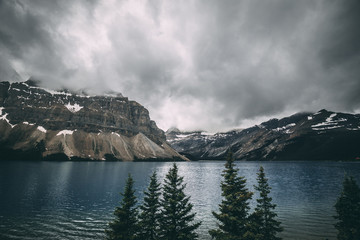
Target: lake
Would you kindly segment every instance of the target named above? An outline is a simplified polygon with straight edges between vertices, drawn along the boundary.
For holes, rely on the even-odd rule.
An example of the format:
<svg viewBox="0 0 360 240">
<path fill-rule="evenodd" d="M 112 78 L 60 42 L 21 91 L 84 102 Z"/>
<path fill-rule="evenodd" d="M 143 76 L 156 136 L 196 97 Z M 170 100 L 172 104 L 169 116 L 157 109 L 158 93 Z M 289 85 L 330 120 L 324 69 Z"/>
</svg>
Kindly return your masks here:
<svg viewBox="0 0 360 240">
<path fill-rule="evenodd" d="M 143 192 L 147 187 L 150 176 L 155 169 L 161 181 L 173 163 L 166 162 L 18 162 L 0 161 L 0 239 L 100 239 L 104 237 L 104 229 L 109 221 L 113 220 L 113 212 L 120 200 L 119 192 L 123 190 L 128 173 L 133 175 L 139 201 L 143 198 Z M 256 182 L 256 173 L 260 165 L 264 167 L 266 175 L 272 188 L 271 196 L 277 205 L 278 218 L 285 230 L 280 236 L 286 239 L 336 239 L 336 231 L 333 226 L 335 222 L 332 217 L 335 213 L 334 204 L 341 191 L 343 178 L 345 173 L 353 176 L 360 184 L 360 163 L 338 162 L 236 162 L 240 175 L 246 176 L 248 189 L 254 190 L 253 186 Z M 185 192 L 191 196 L 191 201 L 194 205 L 193 210 L 197 212 L 197 219 L 202 221 L 201 227 L 198 231 L 201 239 L 210 239 L 207 231 L 217 225 L 210 211 L 217 211 L 221 198 L 220 181 L 222 180 L 221 173 L 224 167 L 224 162 L 201 161 L 199 162 L 178 162 L 179 174 L 183 176 L 187 186 Z M 252 210 L 256 203 L 254 195 L 251 205 Z"/>
</svg>

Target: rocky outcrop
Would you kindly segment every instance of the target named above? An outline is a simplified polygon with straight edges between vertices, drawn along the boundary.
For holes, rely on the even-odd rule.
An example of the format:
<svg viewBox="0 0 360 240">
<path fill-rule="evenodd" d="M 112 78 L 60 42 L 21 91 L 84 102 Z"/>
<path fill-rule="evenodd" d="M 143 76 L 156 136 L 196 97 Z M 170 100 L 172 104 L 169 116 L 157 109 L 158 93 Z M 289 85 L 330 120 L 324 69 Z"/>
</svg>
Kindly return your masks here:
<svg viewBox="0 0 360 240">
<path fill-rule="evenodd" d="M 19 159 L 29 158 L 33 159 L 78 160 L 86 159 L 103 160 L 122 160 L 126 161 L 139 160 L 187 160 L 168 145 L 163 131 L 157 127 L 155 122 L 150 119 L 148 110 L 135 101 L 130 101 L 120 94 L 112 96 L 92 96 L 75 94 L 67 91 L 54 91 L 41 88 L 34 81 L 18 82 L 19 83 L 0 82 L 0 159 Z"/>
<path fill-rule="evenodd" d="M 360 114 L 354 114 L 336 113 L 325 110 L 322 110 L 316 113 L 301 113 L 282 119 L 273 119 L 256 126 L 246 129 L 230 131 L 223 133 L 210 134 L 201 131 L 191 132 L 182 132 L 172 129 L 166 133 L 168 142 L 179 152 L 195 160 L 204 159 L 208 160 L 215 159 L 225 159 L 227 150 L 231 149 L 236 159 L 241 160 L 360 160 Z"/>
</svg>

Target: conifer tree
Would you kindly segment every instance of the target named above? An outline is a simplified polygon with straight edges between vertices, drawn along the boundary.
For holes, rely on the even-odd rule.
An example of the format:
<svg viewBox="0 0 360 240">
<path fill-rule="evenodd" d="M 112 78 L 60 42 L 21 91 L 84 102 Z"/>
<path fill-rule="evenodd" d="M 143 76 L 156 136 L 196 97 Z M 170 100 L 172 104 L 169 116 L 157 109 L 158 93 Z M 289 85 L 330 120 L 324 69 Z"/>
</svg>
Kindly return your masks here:
<svg viewBox="0 0 360 240">
<path fill-rule="evenodd" d="M 133 240 L 138 239 L 138 228 L 137 219 L 138 213 L 136 205 L 137 201 L 134 193 L 133 186 L 134 182 L 130 174 L 129 175 L 125 186 L 124 193 L 120 193 L 123 198 L 118 208 L 117 206 L 114 212 L 115 217 L 114 221 L 110 222 L 107 229 L 105 231 L 106 235 L 106 239 L 111 240 Z"/>
<path fill-rule="evenodd" d="M 280 225 L 282 223 L 276 220 L 277 215 L 274 211 L 276 204 L 272 204 L 272 199 L 269 195 L 271 188 L 268 183 L 268 179 L 265 177 L 264 168 L 261 166 L 259 170 L 257 179 L 258 185 L 253 186 L 259 193 L 259 198 L 255 201 L 257 201 L 257 205 L 254 212 L 252 216 L 253 221 L 252 222 L 255 226 L 257 232 L 256 239 L 261 240 L 279 240 L 282 238 L 275 236 L 284 229 Z"/>
<path fill-rule="evenodd" d="M 160 200 L 161 190 L 160 185 L 157 180 L 157 175 L 155 171 L 150 178 L 150 183 L 147 190 L 143 193 L 145 194 L 143 205 L 139 206 L 142 211 L 139 216 L 140 222 L 139 221 L 140 231 L 140 236 L 142 240 L 154 240 L 159 239 L 159 230 L 160 208 Z"/>
<path fill-rule="evenodd" d="M 178 176 L 178 166 L 174 163 L 172 169 L 171 167 L 165 178 L 163 188 L 163 197 L 161 201 L 161 205 L 162 209 L 161 213 L 160 224 L 161 235 L 160 239 L 165 240 L 194 240 L 198 239 L 198 235 L 194 231 L 199 227 L 201 223 L 193 223 L 195 213 L 191 213 L 193 205 L 189 201 L 190 197 L 185 196 L 184 190 L 186 186 L 183 182 L 183 177 Z"/>
<path fill-rule="evenodd" d="M 360 240 L 360 191 L 359 187 L 353 177 L 346 176 L 343 184 L 343 188 L 342 192 L 335 205 L 336 210 L 337 214 L 335 217 L 338 221 L 335 225 L 335 227 L 338 231 L 338 240 Z"/>
<path fill-rule="evenodd" d="M 209 232 L 213 239 L 229 240 L 242 239 L 252 239 L 250 229 L 248 216 L 249 206 L 249 201 L 251 198 L 253 193 L 249 192 L 246 186 L 246 180 L 244 177 L 238 176 L 238 169 L 235 169 L 234 159 L 233 154 L 229 151 L 224 169 L 222 175 L 224 179 L 221 183 L 221 186 L 223 199 L 219 206 L 220 213 L 212 212 L 213 216 L 218 220 L 218 228 L 210 230 Z"/>
</svg>

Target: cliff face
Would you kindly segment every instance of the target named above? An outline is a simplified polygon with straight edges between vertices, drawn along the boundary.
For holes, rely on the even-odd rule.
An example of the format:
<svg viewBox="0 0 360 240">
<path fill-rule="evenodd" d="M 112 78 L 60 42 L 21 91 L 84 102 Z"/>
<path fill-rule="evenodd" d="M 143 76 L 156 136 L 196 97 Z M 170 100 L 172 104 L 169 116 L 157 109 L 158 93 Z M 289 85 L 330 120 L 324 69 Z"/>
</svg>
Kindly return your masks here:
<svg viewBox="0 0 360 240">
<path fill-rule="evenodd" d="M 227 150 L 231 149 L 236 159 L 241 160 L 353 160 L 360 159 L 360 115 L 356 114 L 336 113 L 324 110 L 314 113 L 302 113 L 281 119 L 273 119 L 256 126 L 250 128 L 222 133 L 210 134 L 201 131 L 193 132 L 181 132 L 177 130 L 171 130 L 166 133 L 168 142 L 179 152 L 193 159 L 225 159 Z"/>
<path fill-rule="evenodd" d="M 92 96 L 72 94 L 68 92 L 60 92 L 48 90 L 39 87 L 32 81 L 18 83 L 0 82 L 0 154 L 8 159 L 17 158 L 23 158 L 29 156 L 34 159 L 85 159 L 108 160 L 135 160 L 156 159 L 160 160 L 177 159 L 185 159 L 175 151 L 167 145 L 164 132 L 156 126 L 155 122 L 150 119 L 148 110 L 138 103 L 120 95 L 114 96 Z"/>
</svg>

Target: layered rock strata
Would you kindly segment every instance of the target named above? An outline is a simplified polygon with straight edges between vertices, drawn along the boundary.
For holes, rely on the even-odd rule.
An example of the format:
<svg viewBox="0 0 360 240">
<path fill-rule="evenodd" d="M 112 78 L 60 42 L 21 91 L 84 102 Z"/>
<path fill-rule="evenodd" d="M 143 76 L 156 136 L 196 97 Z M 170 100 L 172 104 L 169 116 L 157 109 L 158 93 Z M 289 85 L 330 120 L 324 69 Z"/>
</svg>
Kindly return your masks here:
<svg viewBox="0 0 360 240">
<path fill-rule="evenodd" d="M 75 94 L 67 91 L 53 91 L 38 87 L 34 81 L 12 83 L 0 81 L 0 159 L 61 160 L 122 160 L 126 161 L 141 160 L 187 160 L 168 145 L 163 131 L 157 127 L 155 122 L 150 119 L 148 110 L 138 103 L 130 100 L 120 94 L 112 96 L 92 96 Z"/>
</svg>

